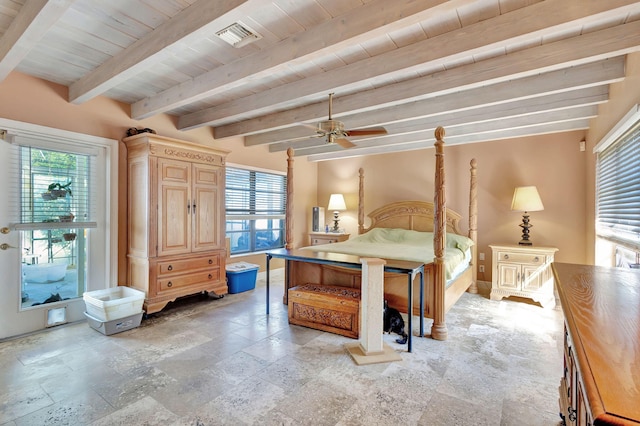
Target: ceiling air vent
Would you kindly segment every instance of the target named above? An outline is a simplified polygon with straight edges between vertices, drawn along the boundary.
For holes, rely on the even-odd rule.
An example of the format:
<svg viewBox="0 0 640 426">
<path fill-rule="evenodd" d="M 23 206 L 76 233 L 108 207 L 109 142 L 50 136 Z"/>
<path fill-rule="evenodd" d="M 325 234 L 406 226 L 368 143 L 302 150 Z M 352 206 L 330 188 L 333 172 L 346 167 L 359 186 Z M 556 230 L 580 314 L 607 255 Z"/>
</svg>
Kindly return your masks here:
<svg viewBox="0 0 640 426">
<path fill-rule="evenodd" d="M 219 37 L 234 47 L 239 48 L 263 37 L 240 22 L 237 22 L 215 33 L 219 36 Z"/>
</svg>

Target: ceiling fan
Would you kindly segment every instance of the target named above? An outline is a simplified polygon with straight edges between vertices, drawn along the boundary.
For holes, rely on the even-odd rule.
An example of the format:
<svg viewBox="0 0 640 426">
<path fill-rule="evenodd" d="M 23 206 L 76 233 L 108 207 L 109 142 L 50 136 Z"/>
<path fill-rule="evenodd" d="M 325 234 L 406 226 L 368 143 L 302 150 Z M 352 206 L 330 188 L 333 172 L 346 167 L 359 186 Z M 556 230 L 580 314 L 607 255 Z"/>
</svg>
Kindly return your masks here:
<svg viewBox="0 0 640 426">
<path fill-rule="evenodd" d="M 316 131 L 316 135 L 311 137 L 326 137 L 327 143 L 334 143 L 339 145 L 344 148 L 349 148 L 357 146 L 347 139 L 347 137 L 357 137 L 375 135 L 383 135 L 388 133 L 384 127 L 375 127 L 363 129 L 354 129 L 348 130 L 344 128 L 344 124 L 340 121 L 332 119 L 332 101 L 334 93 L 329 93 L 329 113 L 328 120 L 321 121 L 315 126 L 304 123 L 299 123 L 302 125 L 310 128 Z"/>
</svg>

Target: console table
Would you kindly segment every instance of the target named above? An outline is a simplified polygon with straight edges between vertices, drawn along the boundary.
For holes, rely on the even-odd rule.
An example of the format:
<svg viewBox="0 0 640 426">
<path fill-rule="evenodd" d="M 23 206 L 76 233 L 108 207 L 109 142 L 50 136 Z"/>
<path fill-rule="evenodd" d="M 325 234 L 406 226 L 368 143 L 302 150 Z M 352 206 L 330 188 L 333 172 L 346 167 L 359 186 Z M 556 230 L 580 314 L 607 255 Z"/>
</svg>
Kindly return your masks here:
<svg viewBox="0 0 640 426">
<path fill-rule="evenodd" d="M 286 281 L 289 276 L 288 270 L 290 261 L 295 261 L 324 264 L 353 269 L 362 269 L 362 265 L 358 256 L 334 253 L 322 252 L 314 252 L 309 250 L 291 249 L 293 250 L 281 249 L 266 252 L 266 313 L 269 314 L 269 303 L 270 299 L 269 295 L 270 283 L 270 260 L 273 258 L 280 258 L 285 260 L 285 294 L 289 286 Z M 412 352 L 412 333 L 413 289 L 412 282 L 418 273 L 420 277 L 420 292 L 419 296 L 420 300 L 420 336 L 424 335 L 424 264 L 419 262 L 392 260 L 385 259 L 384 271 L 392 273 L 405 274 L 408 278 L 408 310 L 409 314 L 407 316 L 408 352 Z"/>
<path fill-rule="evenodd" d="M 564 356 L 564 371 L 559 390 L 560 415 L 566 425 L 640 425 L 640 272 L 635 270 L 559 263 L 553 263 L 552 267 L 565 319 Z"/>
</svg>

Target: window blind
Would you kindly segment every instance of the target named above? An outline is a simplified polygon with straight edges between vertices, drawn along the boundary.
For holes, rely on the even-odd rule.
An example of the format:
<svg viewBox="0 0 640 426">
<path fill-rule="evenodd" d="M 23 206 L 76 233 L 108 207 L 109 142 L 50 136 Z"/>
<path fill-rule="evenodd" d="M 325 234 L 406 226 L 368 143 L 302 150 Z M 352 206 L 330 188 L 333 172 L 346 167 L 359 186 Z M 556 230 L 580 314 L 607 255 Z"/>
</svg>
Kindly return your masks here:
<svg viewBox="0 0 640 426">
<path fill-rule="evenodd" d="M 283 219 L 285 215 L 286 199 L 286 177 L 278 174 L 230 167 L 226 167 L 226 191 L 225 195 L 227 219 Z"/>
<path fill-rule="evenodd" d="M 12 227 L 19 230 L 44 229 L 95 228 L 95 186 L 96 156 L 84 152 L 78 153 L 65 150 L 43 148 L 30 145 L 15 144 L 11 154 L 10 166 L 14 168 L 11 196 L 13 197 Z"/>
<path fill-rule="evenodd" d="M 598 235 L 625 242 L 629 242 L 635 245 L 640 243 L 640 121 L 637 121 L 631 128 L 608 147 L 598 154 L 597 171 L 597 210 L 596 227 Z"/>
</svg>

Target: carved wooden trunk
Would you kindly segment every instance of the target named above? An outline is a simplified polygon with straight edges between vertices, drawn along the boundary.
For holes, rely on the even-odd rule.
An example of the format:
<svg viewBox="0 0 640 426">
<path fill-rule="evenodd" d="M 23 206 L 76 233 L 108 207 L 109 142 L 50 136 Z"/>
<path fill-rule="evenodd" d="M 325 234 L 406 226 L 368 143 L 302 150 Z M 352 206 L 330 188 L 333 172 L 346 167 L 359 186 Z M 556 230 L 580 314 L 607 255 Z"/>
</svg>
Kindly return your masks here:
<svg viewBox="0 0 640 426">
<path fill-rule="evenodd" d="M 360 290 L 354 288 L 312 284 L 305 284 L 288 289 L 288 311 L 289 323 L 304 326 L 353 338 L 359 338 L 360 296 Z"/>
</svg>

